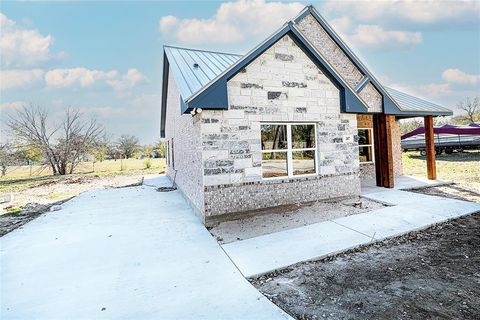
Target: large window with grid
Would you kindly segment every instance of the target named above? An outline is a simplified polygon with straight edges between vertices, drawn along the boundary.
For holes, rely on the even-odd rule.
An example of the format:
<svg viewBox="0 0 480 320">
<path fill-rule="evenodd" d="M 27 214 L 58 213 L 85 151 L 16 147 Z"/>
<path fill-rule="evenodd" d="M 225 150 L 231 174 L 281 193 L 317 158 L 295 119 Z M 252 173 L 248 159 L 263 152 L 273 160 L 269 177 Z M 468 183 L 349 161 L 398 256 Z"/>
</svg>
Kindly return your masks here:
<svg viewBox="0 0 480 320">
<path fill-rule="evenodd" d="M 363 129 L 358 129 L 358 133 L 359 141 L 358 139 L 359 149 L 359 157 L 360 163 L 373 163 L 374 161 L 374 153 L 373 142 L 373 132 L 371 128 L 361 128 Z"/>
<path fill-rule="evenodd" d="M 262 123 L 261 128 L 262 160 L 262 178 L 273 178 L 292 177 L 306 175 L 312 175 L 317 173 L 317 156 L 316 131 L 315 124 L 307 123 Z"/>
</svg>

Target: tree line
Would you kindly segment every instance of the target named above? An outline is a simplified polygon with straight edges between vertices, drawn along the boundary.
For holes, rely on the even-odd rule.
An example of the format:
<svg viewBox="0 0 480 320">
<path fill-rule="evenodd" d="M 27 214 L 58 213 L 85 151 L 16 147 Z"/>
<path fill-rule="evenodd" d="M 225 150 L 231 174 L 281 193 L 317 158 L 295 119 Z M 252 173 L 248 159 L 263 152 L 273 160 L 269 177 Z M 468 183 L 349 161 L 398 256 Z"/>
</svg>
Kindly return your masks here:
<svg viewBox="0 0 480 320">
<path fill-rule="evenodd" d="M 86 160 L 97 161 L 103 161 L 107 159 L 126 159 L 136 157 L 154 158 L 165 157 L 165 145 L 160 141 L 154 145 L 141 145 L 137 137 L 130 135 L 121 135 L 118 139 L 114 139 L 94 117 L 86 118 L 85 114 L 74 108 L 67 108 L 61 118 L 53 120 L 51 116 L 45 109 L 35 106 L 26 106 L 9 116 L 6 123 L 11 141 L 0 143 L 0 166 L 2 177 L 6 174 L 7 166 L 23 163 L 40 163 L 50 166 L 54 175 L 64 175 L 73 173 L 79 163 Z"/>
<path fill-rule="evenodd" d="M 467 98 L 457 104 L 457 107 L 463 114 L 451 117 L 438 117 L 434 118 L 434 126 L 437 127 L 442 126 L 447 124 L 454 125 L 467 125 L 473 123 L 480 122 L 480 97 L 476 97 L 473 99 Z M 401 133 L 402 135 L 424 126 L 423 120 L 414 118 L 415 119 L 409 119 L 401 122 Z"/>
</svg>

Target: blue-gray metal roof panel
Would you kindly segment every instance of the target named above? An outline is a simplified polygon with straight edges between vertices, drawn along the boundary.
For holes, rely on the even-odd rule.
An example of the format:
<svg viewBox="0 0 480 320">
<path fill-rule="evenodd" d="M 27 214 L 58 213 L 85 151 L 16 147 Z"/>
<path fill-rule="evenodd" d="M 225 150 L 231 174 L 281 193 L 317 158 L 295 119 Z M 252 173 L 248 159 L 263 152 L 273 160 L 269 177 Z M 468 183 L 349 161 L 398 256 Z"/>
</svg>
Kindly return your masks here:
<svg viewBox="0 0 480 320">
<path fill-rule="evenodd" d="M 184 101 L 224 71 L 231 65 L 242 57 L 239 55 L 208 51 L 165 46 L 164 49 L 166 54 L 173 74 L 181 95 Z"/>
<path fill-rule="evenodd" d="M 441 106 L 405 93 L 404 93 L 392 88 L 384 87 L 386 90 L 395 100 L 400 106 L 402 110 L 406 112 L 423 112 L 446 113 L 451 113 L 451 110 Z"/>
<path fill-rule="evenodd" d="M 240 59 L 241 55 L 232 54 L 191 49 L 166 46 L 164 48 L 170 64 L 170 67 L 172 71 L 184 102 L 195 93 L 206 85 Z M 399 105 L 404 112 L 422 112 L 449 113 L 451 110 L 438 105 L 402 92 L 392 88 L 384 87 L 385 89 Z M 193 66 L 197 63 L 198 67 Z"/>
</svg>

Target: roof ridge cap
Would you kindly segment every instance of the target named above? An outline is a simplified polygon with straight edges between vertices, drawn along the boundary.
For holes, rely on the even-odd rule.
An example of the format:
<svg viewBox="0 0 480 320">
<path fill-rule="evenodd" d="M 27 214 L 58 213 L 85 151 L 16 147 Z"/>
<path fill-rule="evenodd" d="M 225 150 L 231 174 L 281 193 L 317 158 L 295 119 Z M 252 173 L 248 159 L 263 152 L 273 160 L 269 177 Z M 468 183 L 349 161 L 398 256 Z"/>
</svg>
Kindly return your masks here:
<svg viewBox="0 0 480 320">
<path fill-rule="evenodd" d="M 242 54 L 233 53 L 217 51 L 213 50 L 202 49 L 190 48 L 177 46 L 169 45 L 165 45 L 164 43 L 163 47 L 166 48 L 172 48 L 186 50 L 192 51 L 196 51 L 212 53 L 228 55 L 239 56 L 245 56 Z"/>
</svg>

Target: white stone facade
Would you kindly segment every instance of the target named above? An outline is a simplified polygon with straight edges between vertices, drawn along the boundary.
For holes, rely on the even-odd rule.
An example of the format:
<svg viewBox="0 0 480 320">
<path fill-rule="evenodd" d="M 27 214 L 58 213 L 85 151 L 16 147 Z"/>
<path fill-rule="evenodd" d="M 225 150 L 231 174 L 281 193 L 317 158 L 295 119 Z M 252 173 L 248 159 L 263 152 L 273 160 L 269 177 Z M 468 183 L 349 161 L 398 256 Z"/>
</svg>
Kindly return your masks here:
<svg viewBox="0 0 480 320">
<path fill-rule="evenodd" d="M 310 197 L 304 197 L 303 201 L 310 201 L 325 198 L 359 193 L 359 180 L 357 174 L 359 170 L 356 118 L 354 114 L 340 114 L 340 93 L 338 89 L 292 39 L 287 34 L 252 62 L 241 72 L 228 81 L 229 110 L 221 111 L 204 110 L 201 115 L 201 131 L 203 151 L 204 183 L 206 194 L 206 215 L 224 214 L 225 208 L 222 204 L 228 203 L 232 210 L 240 211 L 261 208 L 263 201 L 254 197 L 260 191 L 265 192 L 263 183 L 267 183 L 278 196 L 268 196 L 271 205 L 292 203 L 299 200 L 293 196 L 294 190 L 288 188 L 283 192 L 276 186 L 262 178 L 261 128 L 261 123 L 280 122 L 306 122 L 315 124 L 317 133 L 318 177 L 309 183 L 324 189 L 320 184 L 319 179 L 329 177 L 330 189 L 337 192 L 319 192 L 311 193 Z M 217 188 L 209 188 L 217 185 L 229 186 L 237 184 L 238 188 L 228 188 L 230 194 L 217 198 L 213 193 L 223 193 Z M 344 187 L 345 192 L 339 192 L 335 186 L 335 181 L 344 186 L 345 179 L 349 179 L 351 188 Z M 250 197 L 250 204 L 245 200 L 240 204 L 233 205 L 233 198 L 239 200 L 244 197 Z M 298 185 L 287 183 L 290 179 L 283 179 L 284 184 L 300 190 Z"/>
<path fill-rule="evenodd" d="M 170 73 L 167 103 L 166 138 L 173 150 L 173 161 L 167 169 L 168 175 L 173 179 L 176 171 L 176 183 L 194 207 L 207 222 L 221 215 L 258 209 L 273 206 L 313 201 L 360 194 L 360 169 L 357 138 L 357 115 L 340 113 L 340 91 L 295 42 L 290 36 L 286 35 L 269 48 L 228 81 L 228 110 L 206 110 L 194 116 L 180 114 L 180 94 Z M 272 180 L 262 178 L 261 123 L 311 123 L 315 125 L 317 137 L 317 174 L 310 176 Z M 396 163 L 395 170 L 400 170 Z"/>
</svg>

